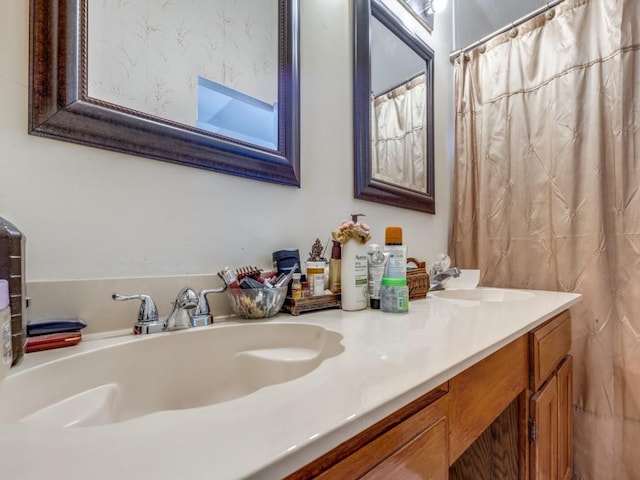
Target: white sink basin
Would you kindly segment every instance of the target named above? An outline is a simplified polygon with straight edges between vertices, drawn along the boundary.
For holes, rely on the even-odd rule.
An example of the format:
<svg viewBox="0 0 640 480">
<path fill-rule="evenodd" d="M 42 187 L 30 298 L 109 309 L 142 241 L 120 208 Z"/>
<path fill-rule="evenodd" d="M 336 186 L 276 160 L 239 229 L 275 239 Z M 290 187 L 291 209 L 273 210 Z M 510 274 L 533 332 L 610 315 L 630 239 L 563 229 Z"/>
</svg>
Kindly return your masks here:
<svg viewBox="0 0 640 480">
<path fill-rule="evenodd" d="M 429 294 L 436 298 L 460 303 L 479 302 L 517 302 L 530 299 L 534 297 L 532 293 L 518 290 L 495 288 L 475 288 L 473 289 L 457 289 L 436 291 Z"/>
<path fill-rule="evenodd" d="M 138 337 L 122 337 L 122 341 L 112 345 L 71 355 L 11 374 L 5 380 L 0 393 L 0 422 L 30 422 L 40 425 L 60 427 L 104 425 L 123 421 L 160 411 L 201 407 L 245 396 L 263 387 L 291 380 L 311 372 L 325 360 L 342 353 L 341 335 L 315 324 L 268 323 L 225 325 Z"/>
</svg>

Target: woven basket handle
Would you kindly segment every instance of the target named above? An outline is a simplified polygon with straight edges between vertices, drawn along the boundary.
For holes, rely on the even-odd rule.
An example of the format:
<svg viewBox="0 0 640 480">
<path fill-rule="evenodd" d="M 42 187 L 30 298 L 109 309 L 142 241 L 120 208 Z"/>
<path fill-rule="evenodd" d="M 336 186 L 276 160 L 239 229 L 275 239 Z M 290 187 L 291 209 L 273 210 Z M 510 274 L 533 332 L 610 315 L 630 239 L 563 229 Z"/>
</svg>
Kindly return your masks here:
<svg viewBox="0 0 640 480">
<path fill-rule="evenodd" d="M 412 257 L 408 257 L 407 259 L 407 263 L 413 263 L 419 268 L 425 268 L 426 266 L 426 262 L 421 262 L 416 259 L 417 258 Z"/>
</svg>

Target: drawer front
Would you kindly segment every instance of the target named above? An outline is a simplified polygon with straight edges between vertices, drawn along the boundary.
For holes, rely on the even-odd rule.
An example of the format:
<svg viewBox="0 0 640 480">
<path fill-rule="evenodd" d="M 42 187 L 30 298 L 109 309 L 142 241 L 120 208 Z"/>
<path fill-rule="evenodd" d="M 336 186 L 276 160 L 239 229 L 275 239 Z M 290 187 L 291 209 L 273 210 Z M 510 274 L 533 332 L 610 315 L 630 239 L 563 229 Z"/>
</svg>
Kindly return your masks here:
<svg viewBox="0 0 640 480">
<path fill-rule="evenodd" d="M 530 333 L 530 359 L 531 363 L 530 376 L 530 387 L 533 391 L 537 391 L 569 352 L 571 345 L 571 320 L 569 311 L 564 311 Z"/>
<path fill-rule="evenodd" d="M 369 479 L 386 478 L 395 478 L 387 476 L 391 472 L 400 471 L 404 468 L 414 468 L 418 465 L 420 470 L 428 471 L 438 464 L 437 472 L 443 469 L 448 473 L 447 440 L 447 417 L 449 397 L 445 395 L 397 426 L 383 434 L 328 470 L 317 476 L 317 480 L 340 480 L 360 478 L 367 474 Z M 430 455 L 424 456 L 425 448 L 431 451 Z M 419 476 L 415 478 L 430 478 Z"/>
<path fill-rule="evenodd" d="M 454 463 L 462 454 L 527 386 L 527 337 L 524 335 L 461 373 L 450 380 L 451 405 L 450 410 L 450 466 Z"/>
<path fill-rule="evenodd" d="M 449 466 L 447 451 L 448 430 L 446 417 L 442 417 L 410 442 L 362 477 L 362 480 L 383 480 L 407 478 L 414 480 L 448 480 Z"/>
</svg>

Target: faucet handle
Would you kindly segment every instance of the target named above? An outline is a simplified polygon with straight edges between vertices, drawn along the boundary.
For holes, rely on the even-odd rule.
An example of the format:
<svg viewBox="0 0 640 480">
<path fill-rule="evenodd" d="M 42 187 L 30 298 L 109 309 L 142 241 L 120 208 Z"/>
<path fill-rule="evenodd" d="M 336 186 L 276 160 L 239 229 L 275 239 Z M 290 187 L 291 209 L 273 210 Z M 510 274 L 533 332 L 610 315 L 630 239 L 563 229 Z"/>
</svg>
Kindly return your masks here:
<svg viewBox="0 0 640 480">
<path fill-rule="evenodd" d="M 153 300 L 150 295 L 145 294 L 125 295 L 117 293 L 112 293 L 112 299 L 117 301 L 136 300 L 136 299 L 141 300 L 140 309 L 138 315 L 138 323 L 150 323 L 158 321 L 158 311 L 154 301 Z"/>
<path fill-rule="evenodd" d="M 207 298 L 205 297 L 210 293 L 219 293 L 224 292 L 227 288 L 226 284 L 225 286 L 219 288 L 205 289 L 201 290 L 198 296 L 198 304 L 192 316 L 192 323 L 194 327 L 209 325 L 213 323 L 213 317 L 211 313 Z"/>
</svg>

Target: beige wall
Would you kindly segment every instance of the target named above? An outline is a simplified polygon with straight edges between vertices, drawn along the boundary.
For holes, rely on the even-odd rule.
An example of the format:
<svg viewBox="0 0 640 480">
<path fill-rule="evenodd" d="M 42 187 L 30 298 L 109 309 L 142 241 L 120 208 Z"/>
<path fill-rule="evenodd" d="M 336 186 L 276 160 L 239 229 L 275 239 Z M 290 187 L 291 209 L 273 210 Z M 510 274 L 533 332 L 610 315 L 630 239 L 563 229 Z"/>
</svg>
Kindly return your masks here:
<svg viewBox="0 0 640 480">
<path fill-rule="evenodd" d="M 332 229 L 353 212 L 366 213 L 366 221 L 372 226 L 374 241 L 382 242 L 386 224 L 402 225 L 411 256 L 429 260 L 447 249 L 450 214 L 452 137 L 452 70 L 447 58 L 452 45 L 449 10 L 437 18 L 434 37 L 426 36 L 436 53 L 435 118 L 436 215 L 429 215 L 353 199 L 351 3 L 343 0 L 301 0 L 301 189 L 284 187 L 27 135 L 28 81 L 28 2 L 3 0 L 0 21 L 0 170 L 0 215 L 15 223 L 27 236 L 27 281 L 37 287 L 29 290 L 34 302 L 33 317 L 57 314 L 92 316 L 90 312 L 74 307 L 74 295 L 69 294 L 69 300 L 51 308 L 41 293 L 49 281 L 124 278 L 131 284 L 134 278 L 213 274 L 226 265 L 270 265 L 272 251 L 294 245 L 305 256 L 316 237 L 326 242 Z M 155 298 L 159 305 L 167 305 L 171 298 Z"/>
</svg>

